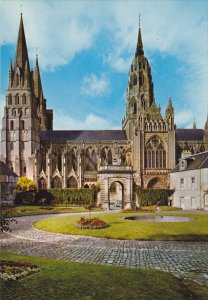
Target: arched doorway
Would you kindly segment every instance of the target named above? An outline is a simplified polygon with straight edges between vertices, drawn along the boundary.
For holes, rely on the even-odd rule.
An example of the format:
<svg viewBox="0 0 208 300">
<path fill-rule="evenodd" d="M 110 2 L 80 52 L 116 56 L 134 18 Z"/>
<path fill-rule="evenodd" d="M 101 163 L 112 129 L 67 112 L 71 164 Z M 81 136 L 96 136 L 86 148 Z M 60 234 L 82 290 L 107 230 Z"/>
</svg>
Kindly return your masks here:
<svg viewBox="0 0 208 300">
<path fill-rule="evenodd" d="M 62 182 L 60 177 L 57 176 L 56 175 L 52 181 L 52 188 L 62 188 Z"/>
<path fill-rule="evenodd" d="M 67 188 L 78 188 L 78 184 L 76 179 L 72 176 L 69 178 L 68 177 L 67 184 Z"/>
<path fill-rule="evenodd" d="M 122 207 L 123 209 L 124 201 L 123 197 L 124 191 L 123 185 L 122 183 L 118 181 L 115 181 L 111 183 L 109 190 L 109 197 L 110 205 L 116 206 L 118 207 Z"/>
<path fill-rule="evenodd" d="M 84 187 L 85 188 L 89 189 L 89 185 L 87 184 L 85 184 Z"/>
</svg>

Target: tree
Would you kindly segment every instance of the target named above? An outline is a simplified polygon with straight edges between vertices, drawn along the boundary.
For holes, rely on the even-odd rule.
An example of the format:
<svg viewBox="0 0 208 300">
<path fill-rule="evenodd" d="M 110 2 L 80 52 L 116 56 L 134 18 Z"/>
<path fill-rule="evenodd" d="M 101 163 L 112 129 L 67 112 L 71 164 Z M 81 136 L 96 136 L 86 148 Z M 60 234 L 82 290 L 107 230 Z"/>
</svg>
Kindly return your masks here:
<svg viewBox="0 0 208 300">
<path fill-rule="evenodd" d="M 15 204 L 20 205 L 18 204 L 28 205 L 33 204 L 35 201 L 35 194 L 38 188 L 36 183 L 32 180 L 28 178 L 25 176 L 21 177 L 20 177 L 16 185 L 16 189 L 15 187 L 16 193 Z"/>
<path fill-rule="evenodd" d="M 21 176 L 17 182 L 16 187 L 16 191 L 19 192 L 36 192 L 37 190 L 37 185 L 34 181 L 30 179 L 25 176 L 22 177 Z"/>
</svg>

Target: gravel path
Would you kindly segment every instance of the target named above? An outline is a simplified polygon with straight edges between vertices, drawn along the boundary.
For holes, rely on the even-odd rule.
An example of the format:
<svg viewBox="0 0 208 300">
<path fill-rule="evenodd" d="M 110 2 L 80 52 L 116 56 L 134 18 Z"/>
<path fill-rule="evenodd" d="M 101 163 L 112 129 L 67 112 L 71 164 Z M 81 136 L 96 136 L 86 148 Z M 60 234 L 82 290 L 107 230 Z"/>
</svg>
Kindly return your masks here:
<svg viewBox="0 0 208 300">
<path fill-rule="evenodd" d="M 50 217 L 56 217 L 61 215 L 43 215 L 41 216 L 33 216 L 17 218 L 19 223 L 13 229 L 11 234 L 4 233 L 0 235 L 1 249 L 20 254 L 30 255 L 84 263 L 103 264 L 109 265 L 130 267 L 135 268 L 154 269 L 169 272 L 182 279 L 190 279 L 202 285 L 208 285 L 208 242 L 184 242 L 162 241 L 146 241 L 118 240 L 80 236 L 66 235 L 46 232 L 35 229 L 32 225 L 34 221 Z M 71 214 L 61 214 L 62 216 Z"/>
</svg>

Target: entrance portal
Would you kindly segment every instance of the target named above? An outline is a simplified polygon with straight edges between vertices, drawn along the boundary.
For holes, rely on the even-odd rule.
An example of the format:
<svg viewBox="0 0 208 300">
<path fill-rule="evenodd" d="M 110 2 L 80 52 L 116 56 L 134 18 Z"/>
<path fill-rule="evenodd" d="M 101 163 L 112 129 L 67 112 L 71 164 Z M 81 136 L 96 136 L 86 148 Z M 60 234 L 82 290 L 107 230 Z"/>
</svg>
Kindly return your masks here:
<svg viewBox="0 0 208 300">
<path fill-rule="evenodd" d="M 123 207 L 123 187 L 122 183 L 116 181 L 114 182 L 110 185 L 109 193 L 110 205 L 112 205 Z"/>
</svg>

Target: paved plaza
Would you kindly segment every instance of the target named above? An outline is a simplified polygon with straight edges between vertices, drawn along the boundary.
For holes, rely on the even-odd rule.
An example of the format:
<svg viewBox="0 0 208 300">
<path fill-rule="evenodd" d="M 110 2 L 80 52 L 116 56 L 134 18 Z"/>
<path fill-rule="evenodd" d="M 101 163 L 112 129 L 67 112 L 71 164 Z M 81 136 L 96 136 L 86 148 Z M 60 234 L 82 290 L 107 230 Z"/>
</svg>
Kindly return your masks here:
<svg viewBox="0 0 208 300">
<path fill-rule="evenodd" d="M 83 263 L 88 263 L 106 265 L 123 266 L 132 268 L 155 269 L 170 272 L 179 278 L 186 279 L 190 279 L 202 285 L 208 285 L 208 242 L 185 242 L 163 241 L 112 240 L 112 239 L 67 235 L 51 233 L 42 231 L 35 229 L 32 225 L 34 221 L 50 217 L 56 217 L 59 215 L 45 215 L 43 216 L 33 216 L 17 218 L 18 223 L 13 229 L 11 234 L 4 233 L 0 235 L 1 249 L 16 253 L 21 254 L 71 261 Z M 61 214 L 62 216 L 68 214 Z"/>
</svg>

